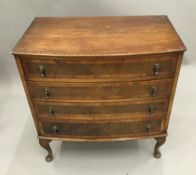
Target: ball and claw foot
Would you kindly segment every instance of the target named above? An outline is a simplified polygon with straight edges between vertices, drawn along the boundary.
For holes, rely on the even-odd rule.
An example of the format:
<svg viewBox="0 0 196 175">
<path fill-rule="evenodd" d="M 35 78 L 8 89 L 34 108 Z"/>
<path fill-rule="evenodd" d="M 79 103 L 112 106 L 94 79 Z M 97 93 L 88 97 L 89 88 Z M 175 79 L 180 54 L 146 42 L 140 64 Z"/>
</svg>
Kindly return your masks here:
<svg viewBox="0 0 196 175">
<path fill-rule="evenodd" d="M 161 152 L 159 151 L 159 147 L 163 145 L 165 143 L 166 139 L 166 137 L 157 137 L 159 138 L 155 138 L 155 139 L 157 142 L 154 148 L 154 157 L 156 158 L 160 158 L 161 156 Z"/>
</svg>

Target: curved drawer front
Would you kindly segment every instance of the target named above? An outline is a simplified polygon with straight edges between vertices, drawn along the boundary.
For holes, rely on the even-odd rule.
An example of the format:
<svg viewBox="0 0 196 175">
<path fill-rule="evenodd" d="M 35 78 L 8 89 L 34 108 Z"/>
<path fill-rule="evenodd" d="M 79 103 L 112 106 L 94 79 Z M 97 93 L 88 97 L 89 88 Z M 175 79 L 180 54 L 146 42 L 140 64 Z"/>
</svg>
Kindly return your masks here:
<svg viewBox="0 0 196 175">
<path fill-rule="evenodd" d="M 56 119 L 80 119 L 95 120 L 93 119 L 100 120 L 104 120 L 108 118 L 113 119 L 111 118 L 115 118 L 119 119 L 124 117 L 133 118 L 141 118 L 139 117 L 145 118 L 143 117 L 149 118 L 159 114 L 159 115 L 167 111 L 167 101 L 159 100 L 155 100 L 157 101 L 146 101 L 140 102 L 134 103 L 136 102 L 127 102 L 99 103 L 64 103 L 40 102 L 36 102 L 35 104 L 35 108 L 37 113 L 41 118 Z"/>
<path fill-rule="evenodd" d="M 28 84 L 31 95 L 34 98 L 39 98 L 49 100 L 101 100 L 103 101 L 109 99 L 134 99 L 145 98 L 149 98 L 153 99 L 155 97 L 169 97 L 172 84 L 172 80 L 168 80 L 145 81 L 137 82 L 133 82 L 111 83 L 96 83 L 98 84 L 90 83 L 80 83 L 76 84 L 72 83 L 73 84 L 63 83 L 55 83 L 51 84 L 47 83 L 35 83 L 31 82 Z"/>
<path fill-rule="evenodd" d="M 55 122 L 42 122 L 43 135 L 59 136 L 82 137 L 104 137 L 121 136 L 125 136 L 138 134 L 142 134 L 147 135 L 156 134 L 160 133 L 161 129 L 161 119 L 156 119 L 158 120 L 139 121 L 133 122 L 103 122 L 90 123 L 74 122 L 61 123 Z"/>
<path fill-rule="evenodd" d="M 112 60 L 110 59 L 103 59 L 99 58 L 92 60 L 84 60 L 86 59 L 80 60 L 68 60 L 64 59 L 60 60 L 59 59 L 49 60 L 39 59 L 41 60 L 35 59 L 23 59 L 23 66 L 26 76 L 27 80 L 50 81 L 75 82 L 86 82 L 109 81 L 120 81 L 143 80 L 156 79 L 173 77 L 174 72 L 176 63 L 177 56 L 166 56 L 162 57 L 158 56 L 156 57 L 150 57 L 133 59 L 126 59 L 124 58 Z"/>
</svg>

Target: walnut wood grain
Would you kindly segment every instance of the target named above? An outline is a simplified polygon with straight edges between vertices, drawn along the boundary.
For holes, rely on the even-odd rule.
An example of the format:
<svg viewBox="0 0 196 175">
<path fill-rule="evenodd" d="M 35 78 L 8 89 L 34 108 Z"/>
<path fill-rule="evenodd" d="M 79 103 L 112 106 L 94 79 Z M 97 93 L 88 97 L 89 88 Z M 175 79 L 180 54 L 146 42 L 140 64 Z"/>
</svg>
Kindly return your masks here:
<svg viewBox="0 0 196 175">
<path fill-rule="evenodd" d="M 160 129 L 161 123 L 163 121 L 156 119 L 158 120 L 153 120 L 130 122 L 100 122 L 92 123 L 94 122 L 89 123 L 81 122 L 65 122 L 67 123 L 59 122 L 42 122 L 41 125 L 43 128 L 43 135 L 48 136 L 53 135 L 63 135 L 64 137 L 68 136 L 78 137 L 82 138 L 83 137 L 95 137 L 93 138 L 100 137 L 107 137 L 119 135 L 122 136 L 126 136 L 140 134 L 144 134 L 148 135 L 152 134 L 156 134 L 160 133 Z M 150 124 L 151 126 L 152 127 L 148 130 L 147 126 Z M 54 128 L 55 126 L 56 130 L 55 132 Z"/>
<path fill-rule="evenodd" d="M 92 57 L 91 60 L 86 60 L 60 59 L 42 59 L 41 57 L 37 59 L 22 59 L 23 64 L 23 68 L 25 72 L 27 80 L 40 81 L 78 82 L 97 82 L 120 81 L 143 80 L 157 79 L 166 78 L 171 78 L 173 77 L 177 59 L 177 55 L 170 54 L 172 55 L 168 55 L 160 56 L 156 55 L 147 57 L 135 58 L 115 58 L 99 60 Z M 155 65 L 157 64 L 161 67 L 157 75 L 155 72 Z M 44 75 L 40 74 L 40 66 L 42 66 Z"/>
<path fill-rule="evenodd" d="M 182 61 L 183 53 L 178 55 L 178 59 L 175 71 L 175 76 L 173 80 L 172 88 L 170 97 L 169 101 L 168 110 L 166 117 L 165 124 L 165 131 L 167 130 L 169 123 L 169 121 L 172 109 L 174 98 L 176 90 L 178 78 L 179 77 L 180 69 Z"/>
<path fill-rule="evenodd" d="M 127 16 L 119 17 L 115 16 L 116 17 L 51 17 L 42 17 L 36 18 L 15 47 L 12 52 L 13 54 L 28 55 L 38 55 L 61 56 L 88 56 L 121 55 L 135 55 L 146 54 L 163 53 L 184 51 L 186 49 L 169 20 L 166 16 Z"/>
<path fill-rule="evenodd" d="M 157 134 L 145 135 L 147 134 L 135 135 L 124 136 L 118 135 L 119 136 L 102 137 L 95 137 L 97 138 L 91 137 L 73 137 L 64 137 L 60 135 L 56 136 L 47 136 L 39 135 L 38 138 L 40 139 L 44 139 L 48 140 L 48 139 L 52 140 L 61 141 L 68 141 L 85 142 L 96 142 L 113 141 L 125 141 L 130 140 L 130 141 L 134 140 L 151 139 L 158 137 L 166 137 L 167 135 L 167 133 L 160 133 L 162 134 Z"/>
<path fill-rule="evenodd" d="M 134 120 L 141 120 L 145 118 L 149 119 L 150 118 L 163 117 L 165 114 L 167 110 L 168 101 L 162 100 L 156 100 L 152 101 L 148 100 L 149 101 L 129 102 L 118 102 L 90 103 L 89 102 L 85 103 L 72 103 L 52 102 L 48 102 L 38 101 L 34 103 L 35 105 L 36 112 L 40 119 L 47 119 L 48 121 L 53 120 L 83 120 L 115 120 L 121 120 L 124 118 L 131 118 Z"/>
<path fill-rule="evenodd" d="M 28 86 L 32 97 L 36 99 L 55 100 L 71 101 L 72 100 L 97 100 L 118 99 L 133 99 L 138 100 L 144 98 L 149 98 L 153 99 L 154 97 L 159 98 L 163 97 L 168 98 L 170 94 L 171 88 L 172 79 L 164 79 L 166 80 L 143 81 L 133 82 L 101 83 L 95 84 L 97 83 L 58 83 L 32 82 L 28 82 Z M 155 87 L 156 91 L 154 96 L 152 96 L 152 88 Z M 45 93 L 46 89 L 48 93 L 48 97 L 47 99 Z"/>
<path fill-rule="evenodd" d="M 48 143 L 52 140 L 93 141 L 131 140 L 135 139 L 156 138 L 157 142 L 154 149 L 154 157 L 160 157 L 159 147 L 165 142 L 173 102 L 182 60 L 183 53 L 186 49 L 171 23 L 166 16 L 125 16 L 123 17 L 41 17 L 36 18 L 12 51 L 16 61 L 31 110 L 41 146 L 48 151 L 47 160 L 52 160 L 52 151 Z M 150 113 L 148 107 L 153 104 L 155 107 L 154 111 Z M 158 65 L 159 73 L 155 73 L 154 65 Z"/>
<path fill-rule="evenodd" d="M 31 112 L 34 122 L 38 135 L 40 135 L 40 128 L 38 122 L 38 118 L 37 120 L 35 109 L 33 104 L 31 95 L 30 94 L 29 90 L 27 86 L 27 81 L 26 83 L 25 78 L 24 69 L 23 71 L 22 66 L 20 58 L 17 56 L 15 56 L 16 65 L 17 65 L 19 71 L 20 77 L 22 81 L 25 93 L 26 93 L 26 98 L 27 96 L 28 103 L 30 107 Z"/>
</svg>

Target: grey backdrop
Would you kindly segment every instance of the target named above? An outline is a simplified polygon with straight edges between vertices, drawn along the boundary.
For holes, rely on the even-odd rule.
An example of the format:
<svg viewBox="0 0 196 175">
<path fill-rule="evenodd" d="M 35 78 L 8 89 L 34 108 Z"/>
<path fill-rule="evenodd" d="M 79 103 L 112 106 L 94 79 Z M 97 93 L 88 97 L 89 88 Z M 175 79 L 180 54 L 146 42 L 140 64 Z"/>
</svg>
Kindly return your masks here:
<svg viewBox="0 0 196 175">
<path fill-rule="evenodd" d="M 10 52 L 17 41 L 31 22 L 36 16 L 104 16 L 111 15 L 109 16 L 122 15 L 154 15 L 165 14 L 169 16 L 169 17 L 188 49 L 188 53 L 186 51 L 184 63 L 187 64 L 195 64 L 196 62 L 195 55 L 196 57 L 196 48 L 194 49 L 196 42 L 196 0 L 124 0 L 0 0 L 0 81 L 1 85 L 0 88 L 5 85 L 12 86 L 19 82 L 19 78 L 14 59 L 10 54 Z"/>
<path fill-rule="evenodd" d="M 55 174 L 64 175 L 65 173 L 71 175 L 86 174 L 99 174 L 106 175 L 110 174 L 117 175 L 133 174 L 146 175 L 146 172 L 151 172 L 151 175 L 164 175 L 175 174 L 182 175 L 186 174 L 191 175 L 196 175 L 196 134 L 195 119 L 196 113 L 195 109 L 196 99 L 196 81 L 192 81 L 196 73 L 196 48 L 194 49 L 196 42 L 196 0 L 0 0 L 0 130 L 0 166 L 0 175 L 31 174 L 44 174 L 51 175 Z M 155 142 L 152 140 L 133 142 L 128 142 L 91 144 L 80 144 L 53 142 L 52 148 L 54 152 L 55 160 L 52 164 L 45 163 L 44 159 L 45 151 L 39 147 L 36 137 L 36 132 L 15 63 L 14 59 L 10 54 L 10 52 L 18 39 L 19 39 L 31 22 L 36 16 L 78 16 L 121 15 L 154 15 L 167 14 L 172 22 L 188 49 L 186 53 L 179 80 L 169 128 L 169 136 L 165 145 L 161 148 L 163 155 L 162 159 L 158 160 L 153 159 L 152 155 L 152 149 Z"/>
</svg>

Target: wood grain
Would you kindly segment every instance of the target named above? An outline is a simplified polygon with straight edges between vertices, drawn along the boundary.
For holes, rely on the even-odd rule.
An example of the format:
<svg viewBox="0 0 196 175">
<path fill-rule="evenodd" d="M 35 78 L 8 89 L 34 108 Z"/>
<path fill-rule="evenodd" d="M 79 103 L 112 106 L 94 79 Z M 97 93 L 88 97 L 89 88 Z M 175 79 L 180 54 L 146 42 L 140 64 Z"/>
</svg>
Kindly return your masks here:
<svg viewBox="0 0 196 175">
<path fill-rule="evenodd" d="M 156 55 L 143 58 L 122 58 L 114 59 L 94 60 L 92 57 L 92 60 L 70 60 L 65 58 L 60 60 L 56 59 L 50 60 L 52 59 L 22 59 L 23 64 L 23 68 L 25 72 L 27 80 L 37 81 L 73 82 L 98 82 L 119 81 L 146 80 L 166 78 L 173 78 L 175 68 L 177 59 L 177 55 L 173 55 L 161 56 Z M 160 65 L 160 71 L 155 75 L 155 67 L 156 63 Z M 44 70 L 44 77 L 42 77 L 39 68 L 41 65 Z"/>
<path fill-rule="evenodd" d="M 165 122 L 165 130 L 167 130 L 169 123 L 169 121 L 172 109 L 174 99 L 177 85 L 177 83 L 180 71 L 181 63 L 182 63 L 183 53 L 181 54 L 179 54 L 179 56 L 175 71 L 175 76 L 173 80 L 173 82 L 170 98 L 168 108 L 168 110 Z"/>
<path fill-rule="evenodd" d="M 35 102 L 35 106 L 36 112 L 40 119 L 45 119 L 49 121 L 52 120 L 52 121 L 59 120 L 121 120 L 127 118 L 135 120 L 143 120 L 144 118 L 148 119 L 151 118 L 162 117 L 166 113 L 167 109 L 168 102 L 163 100 L 154 100 L 152 101 L 148 100 L 148 101 L 128 102 L 116 102 L 92 103 L 86 102 L 88 103 L 74 103 L 46 102 L 38 101 L 40 102 Z"/>
<path fill-rule="evenodd" d="M 133 55 L 148 54 L 163 53 L 185 51 L 186 48 L 182 42 L 166 16 L 125 16 L 121 17 L 60 17 L 42 17 L 36 18 L 13 50 L 12 53 L 16 55 L 26 55 L 71 56 L 89 56 L 122 55 Z"/>
<path fill-rule="evenodd" d="M 33 82 L 29 82 L 28 85 L 32 97 L 37 99 L 54 100 L 65 100 L 69 101 L 76 100 L 78 101 L 83 100 L 98 100 L 121 99 L 136 99 L 149 98 L 153 98 L 151 94 L 153 86 L 156 88 L 156 93 L 154 97 L 160 97 L 158 98 L 164 97 L 168 98 L 170 94 L 172 79 L 167 79 L 163 80 L 143 81 L 136 82 L 106 83 L 98 83 L 100 84 L 92 83 L 81 83 L 75 84 L 77 83 L 49 83 L 41 82 L 43 83 Z M 47 89 L 49 94 L 49 98 L 45 98 L 45 89 Z"/>
<path fill-rule="evenodd" d="M 41 136 L 43 135 L 38 136 L 39 139 L 43 139 L 46 140 L 51 139 L 49 140 L 63 141 L 67 141 L 84 142 L 101 142 L 116 141 L 120 142 L 118 141 L 136 140 L 151 139 L 159 137 L 165 137 L 169 135 L 166 133 L 162 133 L 160 134 L 154 134 L 146 135 L 148 134 L 132 135 L 122 136 L 122 135 L 106 137 L 95 137 L 97 138 L 91 137 L 81 137 L 83 138 L 77 137 L 65 137 L 60 135 L 56 136 Z"/>
<path fill-rule="evenodd" d="M 29 92 L 29 90 L 27 86 L 27 82 L 25 80 L 24 70 L 23 72 L 21 61 L 19 57 L 15 56 L 15 60 L 19 71 L 20 77 L 22 81 L 23 85 L 25 91 L 29 106 L 30 106 L 30 108 L 33 118 L 34 122 L 38 135 L 40 134 L 40 128 L 38 123 L 38 119 L 37 119 L 35 110 L 33 104 L 31 96 Z"/>
<path fill-rule="evenodd" d="M 89 123 L 73 122 L 75 123 L 69 122 L 64 123 L 62 122 L 44 122 L 41 124 L 43 127 L 43 131 L 44 131 L 43 135 L 61 135 L 70 136 L 80 137 L 87 136 L 94 137 L 94 138 L 102 136 L 103 137 L 109 136 L 122 135 L 127 136 L 125 135 L 144 134 L 148 134 L 146 135 L 154 134 L 158 134 L 160 131 L 161 121 L 160 119 L 158 120 L 141 121 L 137 122 L 115 122 L 105 123 L 107 122 L 101 123 Z M 148 132 L 147 127 L 148 123 L 152 125 L 152 127 Z M 57 128 L 57 133 L 55 134 L 53 128 L 55 125 Z"/>
<path fill-rule="evenodd" d="M 156 158 L 160 157 L 159 147 L 163 144 L 167 135 L 167 131 L 181 65 L 183 53 L 186 48 L 167 17 L 163 16 L 123 16 L 119 17 L 39 17 L 35 19 L 15 47 L 12 52 L 15 58 L 31 110 L 37 131 L 41 146 L 48 151 L 47 161 L 51 161 L 53 157 L 49 142 L 53 140 L 94 141 L 110 141 L 155 138 L 157 141 L 154 154 Z M 159 65 L 159 71 L 155 75 L 155 65 Z M 149 106 L 154 106 L 154 110 L 149 113 Z M 39 69 L 44 67 L 44 73 Z M 154 89 L 154 95 L 152 95 L 152 89 Z"/>
</svg>

